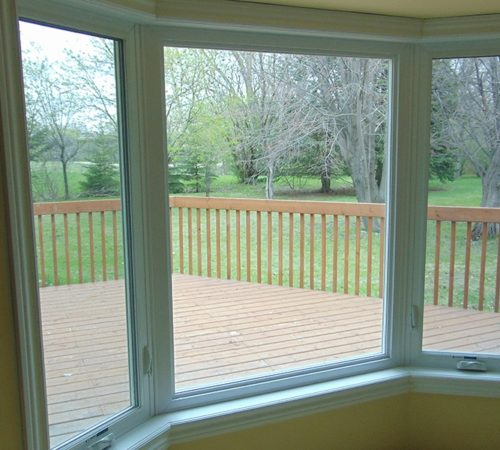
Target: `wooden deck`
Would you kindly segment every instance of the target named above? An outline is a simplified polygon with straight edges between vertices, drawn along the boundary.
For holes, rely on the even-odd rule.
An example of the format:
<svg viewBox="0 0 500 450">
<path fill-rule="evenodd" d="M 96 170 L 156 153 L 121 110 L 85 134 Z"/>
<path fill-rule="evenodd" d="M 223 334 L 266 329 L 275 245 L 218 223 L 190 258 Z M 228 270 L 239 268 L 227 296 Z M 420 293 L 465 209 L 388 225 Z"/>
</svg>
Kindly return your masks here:
<svg viewBox="0 0 500 450">
<path fill-rule="evenodd" d="M 378 353 L 381 348 L 381 320 L 382 302 L 377 299 L 290 288 L 174 274 L 174 314 L 177 388 L 181 389 L 281 371 L 349 357 Z M 53 446 L 127 407 L 129 396 L 123 280 L 42 288 L 41 299 L 50 429 Z M 426 338 L 424 344 L 425 348 L 500 352 L 500 314 L 427 306 L 425 312 Z"/>
</svg>

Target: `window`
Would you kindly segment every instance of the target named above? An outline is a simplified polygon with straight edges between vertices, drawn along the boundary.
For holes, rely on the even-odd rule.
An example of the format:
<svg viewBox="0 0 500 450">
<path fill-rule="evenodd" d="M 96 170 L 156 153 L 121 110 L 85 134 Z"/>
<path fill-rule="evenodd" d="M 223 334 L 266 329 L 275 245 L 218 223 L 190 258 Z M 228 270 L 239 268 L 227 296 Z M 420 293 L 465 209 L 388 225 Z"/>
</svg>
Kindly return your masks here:
<svg viewBox="0 0 500 450">
<path fill-rule="evenodd" d="M 500 216 L 497 199 L 500 170 L 496 163 L 498 144 L 500 106 L 497 100 L 499 94 L 500 58 L 496 56 L 434 59 L 432 69 L 432 104 L 431 145 L 427 247 L 423 350 L 479 355 L 498 354 L 500 347 L 498 337 L 500 292 L 498 231 Z"/>
<path fill-rule="evenodd" d="M 171 247 L 173 278 L 173 313 L 176 392 L 279 374 L 296 370 L 386 357 L 388 351 L 382 326 L 384 314 L 385 203 L 388 172 L 388 128 L 391 76 L 390 61 L 383 59 L 164 47 L 169 168 Z"/>
<path fill-rule="evenodd" d="M 51 447 L 56 447 L 134 407 L 137 401 L 134 385 L 134 366 L 130 364 L 132 329 L 128 319 L 131 313 L 130 285 L 127 281 L 130 273 L 127 219 L 122 213 L 122 204 L 128 202 L 123 187 L 126 183 L 122 176 L 125 158 L 122 138 L 123 118 L 119 107 L 121 90 L 119 86 L 120 42 L 21 21 L 26 114 L 39 282 L 39 293 L 44 356 L 45 382 Z"/>
</svg>

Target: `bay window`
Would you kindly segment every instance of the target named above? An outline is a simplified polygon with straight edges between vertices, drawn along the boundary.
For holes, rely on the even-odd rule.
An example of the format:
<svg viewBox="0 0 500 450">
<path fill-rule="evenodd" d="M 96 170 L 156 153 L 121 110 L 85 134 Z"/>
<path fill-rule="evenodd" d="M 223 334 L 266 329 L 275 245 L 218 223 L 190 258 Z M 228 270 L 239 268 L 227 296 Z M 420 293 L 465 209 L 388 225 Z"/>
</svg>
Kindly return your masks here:
<svg viewBox="0 0 500 450">
<path fill-rule="evenodd" d="M 492 373 L 488 383 L 497 383 L 499 332 L 498 210 L 493 196 L 483 195 L 483 209 L 465 195 L 471 190 L 477 197 L 479 178 L 499 176 L 484 156 L 487 142 L 494 146 L 500 44 L 496 41 L 428 44 L 413 35 L 331 33 L 310 18 L 310 30 L 243 23 L 236 28 L 212 21 L 169 20 L 75 2 L 75 9 L 46 2 L 21 1 L 19 10 L 29 155 L 22 141 L 24 127 L 17 123 L 18 143 L 7 155 L 13 222 L 12 238 L 27 248 L 14 250 L 15 259 L 31 266 L 17 282 L 25 288 L 18 311 L 27 402 L 39 405 L 26 413 L 28 441 L 41 448 L 141 448 L 150 445 L 167 446 L 176 429 L 224 429 L 227 415 L 234 414 L 240 426 L 290 411 L 311 410 L 410 390 L 423 375 L 433 378 L 436 371 L 487 367 Z M 20 82 L 10 78 L 4 84 L 19 94 Z M 15 41 L 15 34 L 3 31 L 2 40 Z M 456 372 L 472 386 L 478 381 Z"/>
</svg>

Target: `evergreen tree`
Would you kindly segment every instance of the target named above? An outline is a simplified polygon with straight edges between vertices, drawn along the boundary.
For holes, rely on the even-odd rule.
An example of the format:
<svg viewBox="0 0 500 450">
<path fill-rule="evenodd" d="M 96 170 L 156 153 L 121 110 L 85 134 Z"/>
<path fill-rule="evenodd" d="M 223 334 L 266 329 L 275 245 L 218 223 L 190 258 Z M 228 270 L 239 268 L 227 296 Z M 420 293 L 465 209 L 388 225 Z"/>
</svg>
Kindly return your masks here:
<svg viewBox="0 0 500 450">
<path fill-rule="evenodd" d="M 119 195 L 119 187 L 118 170 L 110 157 L 106 152 L 101 150 L 95 153 L 90 165 L 86 168 L 86 172 L 84 174 L 85 180 L 80 183 L 84 195 L 92 197 L 107 197 Z"/>
</svg>

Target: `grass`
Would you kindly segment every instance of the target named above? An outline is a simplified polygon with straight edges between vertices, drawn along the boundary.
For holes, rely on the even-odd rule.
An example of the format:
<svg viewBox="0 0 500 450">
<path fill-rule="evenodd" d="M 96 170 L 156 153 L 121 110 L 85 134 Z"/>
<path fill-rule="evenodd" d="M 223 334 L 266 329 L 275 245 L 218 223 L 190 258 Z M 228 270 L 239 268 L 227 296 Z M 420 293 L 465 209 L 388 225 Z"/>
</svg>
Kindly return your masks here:
<svg viewBox="0 0 500 450">
<path fill-rule="evenodd" d="M 236 279 L 241 271 L 241 279 L 255 281 L 278 283 L 280 277 L 284 285 L 289 285 L 289 231 L 288 214 L 283 214 L 283 233 L 282 270 L 280 275 L 278 240 L 278 213 L 270 215 L 272 227 L 271 252 L 268 253 L 267 223 L 269 215 L 261 214 L 261 257 L 257 251 L 257 214 L 251 214 L 250 266 L 247 267 L 245 216 L 241 214 L 240 271 L 237 267 L 236 238 L 236 213 L 232 212 L 227 223 L 224 211 L 220 218 L 220 276 Z M 362 227 L 359 249 L 359 282 L 356 281 L 356 223 L 352 218 L 349 229 L 348 258 L 345 251 L 345 226 L 343 218 L 339 219 L 337 269 L 334 268 L 333 243 L 333 218 L 327 218 L 325 241 L 326 245 L 325 288 L 330 291 L 336 286 L 336 291 L 367 295 L 370 284 L 371 295 L 379 295 L 379 233 L 373 233 L 372 254 L 372 273 L 368 281 L 368 234 Z M 322 288 L 322 226 L 320 217 L 315 218 L 312 241 L 309 217 L 305 222 L 304 261 L 302 265 L 299 258 L 300 228 L 299 217 L 295 215 L 293 235 L 294 243 L 292 270 L 293 286 L 300 286 L 303 273 L 303 287 Z M 479 206 L 481 198 L 480 178 L 465 175 L 454 182 L 442 184 L 434 180 L 430 183 L 429 204 L 453 206 Z M 201 215 L 199 241 L 196 213 L 193 213 L 191 235 L 187 224 L 187 212 L 184 212 L 183 229 L 183 272 L 207 275 L 207 240 L 205 215 Z M 319 194 L 319 179 L 307 178 L 296 184 L 301 190 L 291 190 L 285 179 L 276 182 L 276 198 L 294 200 L 355 201 L 355 197 L 348 195 L 352 187 L 348 178 L 336 180 L 331 184 L 335 191 L 330 194 Z M 54 260 L 57 264 L 59 284 L 67 283 L 64 227 L 62 217 L 56 217 L 56 259 L 52 245 L 50 220 L 44 220 L 45 281 L 47 285 L 55 284 Z M 93 218 L 94 232 L 92 251 L 90 246 L 88 216 L 82 215 L 81 227 L 82 243 L 82 276 L 84 283 L 92 279 L 91 252 L 94 256 L 94 280 L 103 279 L 101 230 L 100 215 L 96 213 Z M 254 185 L 239 185 L 234 176 L 226 175 L 214 179 L 212 196 L 225 197 L 264 198 L 264 185 L 261 181 Z M 450 225 L 443 224 L 441 235 L 439 294 L 440 303 L 448 304 L 450 269 Z M 459 224 L 457 228 L 453 304 L 461 305 L 464 295 L 465 225 Z M 485 307 L 492 310 L 495 296 L 497 253 L 497 240 L 488 240 L 486 260 L 485 289 Z M 434 289 L 435 225 L 429 222 L 426 269 L 425 296 L 427 302 L 432 302 Z M 480 283 L 481 242 L 473 242 L 471 249 L 470 305 L 477 308 Z M 78 258 L 75 217 L 68 216 L 70 282 L 79 282 Z M 115 276 L 113 266 L 113 237 L 111 216 L 108 212 L 105 216 L 106 278 L 111 279 Z M 175 271 L 181 271 L 180 260 L 178 209 L 173 210 L 173 266 Z M 211 213 L 211 276 L 217 276 L 217 241 L 215 212 Z M 118 276 L 123 278 L 123 255 L 121 241 L 121 228 L 118 226 Z M 71 186 L 77 186 L 83 168 L 77 166 L 70 173 Z M 229 252 L 227 248 L 227 230 L 229 226 L 230 242 Z M 348 280 L 344 278 L 344 268 L 348 266 Z M 198 241 L 202 257 L 198 262 Z M 189 262 L 190 251 L 192 255 L 190 271 Z M 268 272 L 269 257 L 272 271 Z"/>
</svg>

